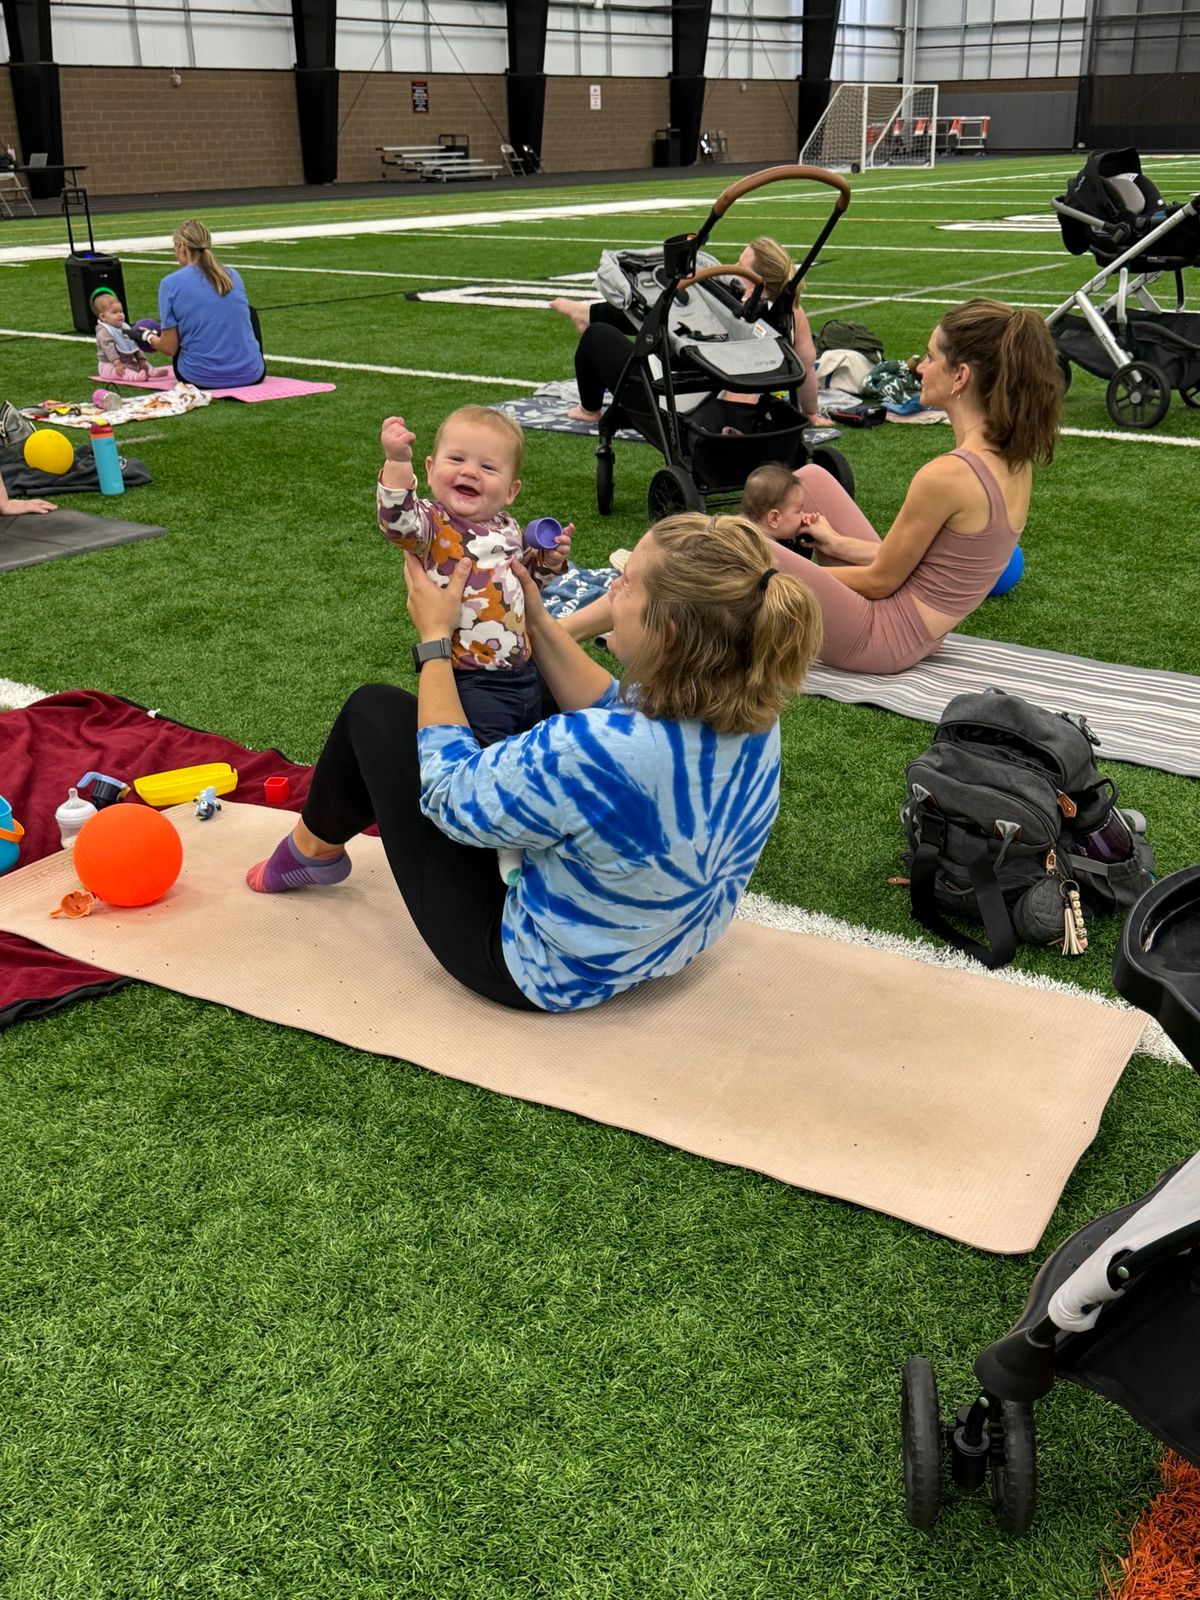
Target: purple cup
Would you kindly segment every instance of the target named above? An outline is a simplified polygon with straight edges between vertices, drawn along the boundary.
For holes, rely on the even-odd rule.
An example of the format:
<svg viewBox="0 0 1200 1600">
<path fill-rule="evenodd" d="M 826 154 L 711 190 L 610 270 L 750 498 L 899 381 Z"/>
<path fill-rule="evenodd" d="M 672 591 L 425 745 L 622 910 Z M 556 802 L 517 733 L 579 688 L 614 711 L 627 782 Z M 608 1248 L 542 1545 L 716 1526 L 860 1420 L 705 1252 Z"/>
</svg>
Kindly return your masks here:
<svg viewBox="0 0 1200 1600">
<path fill-rule="evenodd" d="M 556 542 L 563 532 L 562 525 L 555 519 L 548 517 L 542 517 L 533 520 L 525 526 L 525 539 L 528 544 L 547 550 L 555 548 Z"/>
<path fill-rule="evenodd" d="M 160 322 L 152 318 L 138 319 L 130 331 L 135 342 L 144 353 L 155 354 L 155 347 L 145 338 L 148 332 L 160 333 L 162 330 Z"/>
</svg>

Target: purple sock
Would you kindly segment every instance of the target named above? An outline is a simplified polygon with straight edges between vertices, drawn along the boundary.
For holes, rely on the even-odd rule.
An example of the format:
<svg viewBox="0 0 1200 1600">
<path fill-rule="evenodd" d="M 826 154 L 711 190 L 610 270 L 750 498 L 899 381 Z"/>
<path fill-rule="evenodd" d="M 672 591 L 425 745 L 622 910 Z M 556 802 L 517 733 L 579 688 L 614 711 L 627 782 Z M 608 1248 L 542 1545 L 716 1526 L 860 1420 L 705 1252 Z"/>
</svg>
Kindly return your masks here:
<svg viewBox="0 0 1200 1600">
<path fill-rule="evenodd" d="M 246 874 L 246 882 L 254 891 L 262 893 L 277 893 L 313 885 L 332 885 L 347 879 L 351 870 L 351 861 L 344 849 L 336 856 L 320 863 L 302 855 L 288 834 L 276 847 L 270 858 L 251 867 Z"/>
</svg>

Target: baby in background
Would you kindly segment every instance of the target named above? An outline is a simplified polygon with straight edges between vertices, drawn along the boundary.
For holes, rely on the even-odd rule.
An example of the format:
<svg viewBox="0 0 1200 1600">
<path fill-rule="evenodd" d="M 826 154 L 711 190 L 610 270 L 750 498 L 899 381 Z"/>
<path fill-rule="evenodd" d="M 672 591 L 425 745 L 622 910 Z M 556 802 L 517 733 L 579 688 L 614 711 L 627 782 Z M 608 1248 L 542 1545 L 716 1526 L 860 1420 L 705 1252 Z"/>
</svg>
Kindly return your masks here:
<svg viewBox="0 0 1200 1600">
<path fill-rule="evenodd" d="M 808 553 L 812 544 L 805 536 L 805 530 L 817 517 L 817 513 L 805 510 L 805 491 L 791 469 L 780 463 L 765 463 L 750 474 L 745 483 L 739 513 L 757 525 L 766 537 L 803 553 Z"/>
<path fill-rule="evenodd" d="M 136 342 L 120 300 L 111 289 L 101 287 L 92 293 L 92 305 L 97 317 L 96 331 L 98 374 L 102 379 L 120 382 L 141 382 L 150 377 L 152 368 Z"/>
<path fill-rule="evenodd" d="M 501 412 L 471 404 L 454 411 L 442 422 L 425 465 L 429 498 L 419 497 L 413 465 L 414 435 L 401 417 L 389 417 L 382 425 L 381 440 L 385 461 L 377 482 L 378 527 L 392 543 L 417 555 L 426 569 L 447 583 L 464 555 L 472 561 L 458 626 L 452 640 L 452 662 L 464 714 L 482 746 L 531 729 L 542 716 L 541 682 L 534 666 L 525 627 L 524 595 L 513 564 L 519 560 L 539 586 L 566 569 L 573 527 L 568 525 L 549 550 L 526 542 L 522 528 L 507 511 L 519 492 L 524 440 L 520 426 Z"/>
</svg>

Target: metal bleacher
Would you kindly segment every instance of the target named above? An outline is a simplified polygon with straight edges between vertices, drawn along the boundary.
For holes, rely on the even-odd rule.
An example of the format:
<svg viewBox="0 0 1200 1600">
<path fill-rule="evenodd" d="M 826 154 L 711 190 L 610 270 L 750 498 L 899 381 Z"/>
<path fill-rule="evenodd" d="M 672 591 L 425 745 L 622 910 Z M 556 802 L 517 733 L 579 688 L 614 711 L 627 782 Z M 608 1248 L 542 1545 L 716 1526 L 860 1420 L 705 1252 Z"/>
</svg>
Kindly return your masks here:
<svg viewBox="0 0 1200 1600">
<path fill-rule="evenodd" d="M 475 178 L 489 177 L 494 180 L 505 168 L 470 156 L 468 141 L 459 135 L 441 135 L 437 145 L 409 145 L 376 147 L 381 157 L 381 177 L 398 176 L 410 179 L 447 182 Z"/>
</svg>

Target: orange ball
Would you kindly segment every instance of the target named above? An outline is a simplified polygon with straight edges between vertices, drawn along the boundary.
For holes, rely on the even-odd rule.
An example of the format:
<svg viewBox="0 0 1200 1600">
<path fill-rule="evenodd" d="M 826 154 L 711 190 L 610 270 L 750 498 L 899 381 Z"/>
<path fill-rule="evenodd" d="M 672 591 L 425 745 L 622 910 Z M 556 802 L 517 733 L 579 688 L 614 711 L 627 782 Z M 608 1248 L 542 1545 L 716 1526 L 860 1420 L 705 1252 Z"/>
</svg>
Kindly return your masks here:
<svg viewBox="0 0 1200 1600">
<path fill-rule="evenodd" d="M 85 822 L 74 843 L 75 870 L 86 889 L 110 905 L 128 907 L 147 905 L 161 898 L 175 882 L 182 867 L 183 853 L 181 837 L 172 822 L 162 814 L 140 804 L 117 803 L 97 812 Z"/>
</svg>

